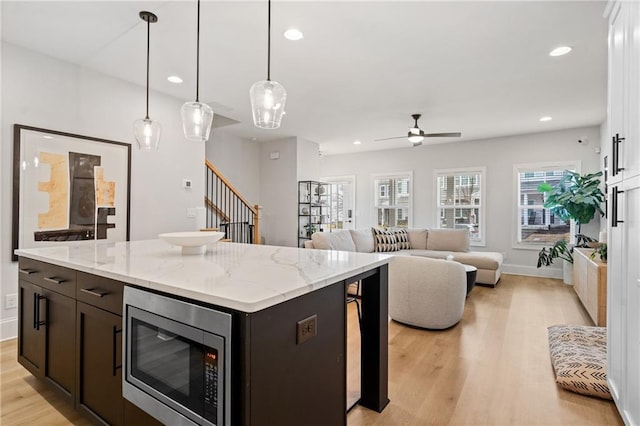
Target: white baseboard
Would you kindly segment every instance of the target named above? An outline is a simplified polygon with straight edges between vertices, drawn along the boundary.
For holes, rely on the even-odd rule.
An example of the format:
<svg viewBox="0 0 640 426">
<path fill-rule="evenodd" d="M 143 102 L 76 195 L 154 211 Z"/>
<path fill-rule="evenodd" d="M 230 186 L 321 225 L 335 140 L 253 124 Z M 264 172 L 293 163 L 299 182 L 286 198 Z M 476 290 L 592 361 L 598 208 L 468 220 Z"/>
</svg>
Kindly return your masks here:
<svg viewBox="0 0 640 426">
<path fill-rule="evenodd" d="M 0 341 L 12 339 L 17 337 L 17 317 L 13 317 L 15 318 L 10 318 L 0 321 Z"/>
<path fill-rule="evenodd" d="M 503 264 L 502 267 L 502 272 L 505 273 L 519 275 L 531 276 L 562 279 L 563 277 L 563 269 L 545 267 L 539 268 L 527 265 Z"/>
</svg>

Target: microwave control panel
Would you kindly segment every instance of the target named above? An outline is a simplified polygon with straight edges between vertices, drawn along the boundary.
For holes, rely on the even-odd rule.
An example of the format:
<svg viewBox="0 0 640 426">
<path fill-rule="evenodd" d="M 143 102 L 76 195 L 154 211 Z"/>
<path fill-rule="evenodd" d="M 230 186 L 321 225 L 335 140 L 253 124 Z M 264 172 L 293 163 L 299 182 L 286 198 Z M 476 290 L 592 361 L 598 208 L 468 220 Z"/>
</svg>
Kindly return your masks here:
<svg viewBox="0 0 640 426">
<path fill-rule="evenodd" d="M 204 361 L 204 370 L 205 375 L 204 380 L 204 417 L 208 420 L 217 425 L 218 421 L 217 415 L 218 411 L 218 354 L 216 350 L 210 349 L 205 352 Z"/>
</svg>

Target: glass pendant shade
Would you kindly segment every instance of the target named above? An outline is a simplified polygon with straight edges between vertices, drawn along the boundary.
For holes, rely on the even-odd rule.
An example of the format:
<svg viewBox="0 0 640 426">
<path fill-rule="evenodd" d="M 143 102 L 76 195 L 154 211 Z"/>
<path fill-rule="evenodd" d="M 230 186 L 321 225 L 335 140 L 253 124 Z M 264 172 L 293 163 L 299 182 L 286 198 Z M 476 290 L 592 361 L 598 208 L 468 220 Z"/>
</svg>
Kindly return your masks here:
<svg viewBox="0 0 640 426">
<path fill-rule="evenodd" d="M 183 131 L 186 139 L 195 142 L 204 142 L 208 140 L 214 115 L 212 108 L 206 104 L 198 102 L 185 102 L 181 109 L 181 114 L 183 126 Z"/>
<path fill-rule="evenodd" d="M 140 150 L 149 151 L 158 149 L 161 131 L 161 126 L 159 122 L 147 118 L 134 121 L 134 135 Z"/>
<path fill-rule="evenodd" d="M 149 118 L 149 67 L 150 59 L 150 24 L 158 21 L 158 17 L 150 11 L 140 11 L 139 15 L 142 20 L 147 23 L 147 39 L 146 62 L 146 113 L 144 119 L 139 119 L 134 122 L 134 136 L 140 150 L 146 151 L 157 150 L 159 145 L 159 141 L 161 132 L 161 127 L 160 123 Z"/>
<path fill-rule="evenodd" d="M 266 129 L 278 129 L 280 126 L 285 106 L 287 95 L 286 91 L 282 85 L 277 82 L 269 80 L 265 80 L 254 83 L 250 90 L 250 96 L 254 125 L 259 128 Z"/>
</svg>

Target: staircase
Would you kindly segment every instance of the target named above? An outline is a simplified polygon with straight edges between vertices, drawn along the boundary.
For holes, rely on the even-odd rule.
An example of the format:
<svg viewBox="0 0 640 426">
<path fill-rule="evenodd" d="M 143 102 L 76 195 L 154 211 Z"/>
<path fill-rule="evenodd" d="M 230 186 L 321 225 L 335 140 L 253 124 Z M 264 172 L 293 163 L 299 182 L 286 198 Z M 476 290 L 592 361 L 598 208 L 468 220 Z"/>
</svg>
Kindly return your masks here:
<svg viewBox="0 0 640 426">
<path fill-rule="evenodd" d="M 251 205 L 215 167 L 206 159 L 205 195 L 204 199 L 206 208 L 206 228 L 216 228 L 225 233 L 225 239 L 240 243 L 260 244 L 258 205 Z"/>
</svg>

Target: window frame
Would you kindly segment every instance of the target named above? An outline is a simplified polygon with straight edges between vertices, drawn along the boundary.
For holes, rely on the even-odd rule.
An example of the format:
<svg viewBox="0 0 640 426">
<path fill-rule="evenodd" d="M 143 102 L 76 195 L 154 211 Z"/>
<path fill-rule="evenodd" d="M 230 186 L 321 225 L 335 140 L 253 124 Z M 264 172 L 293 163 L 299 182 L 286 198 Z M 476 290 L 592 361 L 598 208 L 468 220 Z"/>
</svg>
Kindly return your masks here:
<svg viewBox="0 0 640 426">
<path fill-rule="evenodd" d="M 374 227 L 379 227 L 378 220 L 378 208 L 384 208 L 388 209 L 397 208 L 402 208 L 405 206 L 399 206 L 390 204 L 388 205 L 380 205 L 376 204 L 378 198 L 379 192 L 376 184 L 376 180 L 383 179 L 391 179 L 408 178 L 408 183 L 407 187 L 408 193 L 407 220 L 407 228 L 411 228 L 413 225 L 413 197 L 414 199 L 413 190 L 413 171 L 396 172 L 382 173 L 371 174 L 371 181 L 373 196 L 372 205 L 373 203 L 373 215 L 372 222 Z M 391 185 L 389 185 L 386 196 L 391 201 L 390 189 Z"/>
<path fill-rule="evenodd" d="M 485 166 L 477 166 L 475 167 L 454 168 L 446 169 L 438 169 L 434 170 L 434 181 L 435 217 L 438 218 L 436 225 L 440 230 L 440 220 L 442 213 L 445 209 L 439 206 L 439 191 L 445 188 L 439 182 L 439 177 L 444 176 L 454 176 L 454 182 L 456 179 L 456 175 L 480 174 L 480 204 L 462 208 L 479 208 L 480 221 L 478 221 L 481 231 L 481 238 L 477 239 L 470 238 L 469 246 L 482 247 L 486 247 L 486 238 L 487 234 L 486 219 L 486 185 L 487 175 Z M 459 179 L 462 187 L 462 179 Z M 452 206 L 454 209 L 458 206 Z"/>
<path fill-rule="evenodd" d="M 548 172 L 558 170 L 571 170 L 581 174 L 582 166 L 582 160 L 566 160 L 562 161 L 513 164 L 513 194 L 514 200 L 512 208 L 512 216 L 513 220 L 512 231 L 512 248 L 516 249 L 540 251 L 544 247 L 548 247 L 552 245 L 548 243 L 524 243 L 520 241 L 521 231 L 520 215 L 522 206 L 520 204 L 520 190 L 519 173 L 526 173 L 544 172 L 544 178 L 549 177 Z M 575 241 L 576 226 L 574 220 L 570 220 L 570 234 L 569 243 L 574 245 Z"/>
</svg>

